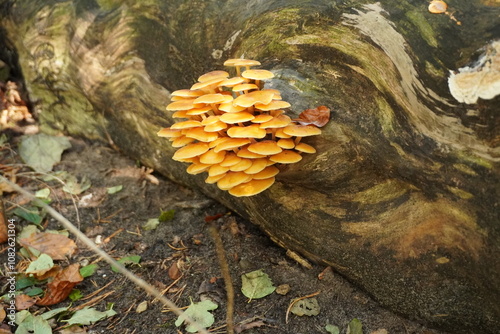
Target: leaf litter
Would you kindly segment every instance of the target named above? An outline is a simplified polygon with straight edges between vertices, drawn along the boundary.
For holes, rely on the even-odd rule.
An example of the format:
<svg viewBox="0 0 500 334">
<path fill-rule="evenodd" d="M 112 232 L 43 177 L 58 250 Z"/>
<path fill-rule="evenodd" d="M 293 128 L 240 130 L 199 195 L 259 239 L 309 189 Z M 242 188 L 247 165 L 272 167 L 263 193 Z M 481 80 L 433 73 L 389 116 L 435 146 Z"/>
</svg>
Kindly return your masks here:
<svg viewBox="0 0 500 334">
<path fill-rule="evenodd" d="M 105 249 L 114 251 L 115 249 L 119 251 L 119 255 L 115 256 L 122 259 L 128 257 L 130 253 L 134 254 L 132 248 L 137 246 L 138 241 L 147 236 L 151 240 L 149 244 L 146 248 L 146 253 L 142 254 L 140 252 L 136 252 L 137 256 L 145 255 L 142 257 L 146 260 L 141 262 L 141 266 L 133 265 L 140 262 L 138 261 L 129 262 L 131 269 L 144 273 L 149 277 L 154 277 L 153 281 L 154 285 L 159 284 L 159 287 L 164 286 L 164 293 L 171 295 L 175 299 L 180 298 L 181 303 L 188 298 L 196 295 L 192 290 L 190 291 L 189 284 L 186 288 L 186 284 L 191 280 L 202 275 L 211 275 L 208 277 L 214 277 L 218 269 L 217 264 L 211 263 L 207 249 L 210 250 L 210 244 L 207 240 L 202 231 L 193 232 L 193 224 L 189 221 L 196 217 L 196 212 L 200 212 L 200 210 L 206 210 L 207 204 L 211 206 L 213 202 L 208 201 L 195 196 L 193 197 L 193 192 L 183 189 L 181 190 L 174 191 L 176 197 L 173 202 L 167 195 L 165 198 L 164 193 L 157 197 L 162 199 L 161 204 L 164 208 L 166 206 L 175 210 L 175 215 L 171 220 L 167 220 L 164 224 L 160 224 L 156 226 L 157 232 L 150 232 L 149 230 L 150 235 L 143 236 L 138 234 L 135 238 L 128 238 L 124 240 L 136 240 L 135 243 L 128 243 L 130 248 L 119 248 L 122 244 L 124 237 L 122 234 L 116 242 L 112 241 L 102 245 Z M 94 217 L 86 221 L 91 222 L 90 227 L 97 226 L 107 228 L 107 224 L 114 223 L 118 223 L 125 228 L 127 232 L 126 236 L 133 236 L 128 232 L 137 231 L 136 228 L 141 226 L 136 222 L 144 221 L 151 213 L 151 208 L 157 208 L 160 206 L 149 206 L 147 211 L 139 211 L 142 215 L 135 215 L 134 211 L 128 210 L 124 210 L 124 216 L 107 217 L 104 219 L 99 219 L 95 220 L 96 207 L 104 211 L 110 203 L 114 202 L 119 203 L 119 205 L 125 206 L 129 203 L 134 203 L 137 207 L 137 199 L 141 192 L 147 190 L 148 194 L 147 199 L 148 203 L 160 203 L 160 201 L 152 201 L 153 195 L 151 194 L 160 194 L 151 188 L 155 186 L 151 181 L 151 185 L 147 185 L 139 183 L 135 186 L 130 187 L 132 180 L 149 180 L 144 176 L 148 175 L 152 176 L 150 171 L 146 173 L 147 170 L 135 167 L 130 167 L 130 170 L 135 170 L 139 169 L 142 174 L 141 179 L 137 178 L 132 178 L 128 176 L 116 176 L 121 178 L 119 179 L 111 179 L 109 183 L 107 181 L 103 184 L 103 180 L 109 179 L 110 174 L 107 174 L 106 177 L 96 181 L 96 177 L 89 177 L 88 180 L 90 185 L 88 189 L 82 191 L 78 196 L 82 197 L 91 192 L 94 193 L 96 189 L 103 188 L 105 194 L 109 195 L 107 189 L 114 187 L 118 184 L 123 185 L 123 189 L 115 194 L 121 197 L 111 200 L 113 196 L 105 196 L 86 210 L 88 216 L 89 212 L 91 218 L 93 213 Z M 321 270 L 318 266 L 313 266 L 313 269 L 310 271 L 311 275 L 307 275 L 307 270 L 293 265 L 288 264 L 283 252 L 278 248 L 274 248 L 268 244 L 264 243 L 265 248 L 259 249 L 254 246 L 246 250 L 246 254 L 241 248 L 229 248 L 228 258 L 230 258 L 231 270 L 235 270 L 234 264 L 241 262 L 241 268 L 238 269 L 240 274 L 253 269 L 264 268 L 264 270 L 260 270 L 267 276 L 271 282 L 272 289 L 275 289 L 272 281 L 276 281 L 280 285 L 289 283 L 293 287 L 289 293 L 296 295 L 301 295 L 301 286 L 296 282 L 303 279 L 304 285 L 316 285 L 320 282 L 316 277 Z M 104 320 L 110 318 L 114 311 L 112 312 L 107 312 L 111 310 L 110 308 L 105 311 L 97 311 L 94 307 L 96 302 L 102 302 L 106 296 L 105 289 L 111 286 L 123 287 L 123 283 L 112 283 L 112 281 L 106 282 L 113 285 L 103 284 L 98 284 L 103 286 L 95 290 L 95 294 L 89 294 L 89 288 L 92 288 L 92 285 L 86 284 L 87 280 L 86 278 L 92 276 L 95 281 L 103 283 L 103 272 L 108 275 L 112 272 L 109 267 L 104 267 L 97 264 L 100 261 L 94 257 L 90 256 L 88 259 L 95 263 L 89 264 L 88 268 L 84 269 L 84 266 L 78 270 L 83 280 L 84 288 L 80 288 L 89 304 L 80 309 L 92 309 L 98 312 L 91 312 L 96 316 L 92 319 L 99 319 L 92 325 L 84 325 L 79 323 L 78 319 L 82 313 L 80 313 L 70 322 L 65 322 L 74 324 L 65 331 L 68 332 L 71 327 L 71 332 L 85 332 L 85 328 L 80 326 L 99 326 L 93 328 L 99 328 L 104 331 L 110 332 L 117 331 L 125 333 L 130 333 L 134 330 L 128 322 L 115 316 L 111 319 L 115 320 L 103 321 Z M 287 300 L 285 297 L 271 293 L 263 297 L 257 302 L 249 304 L 249 309 L 245 311 L 245 304 L 240 303 L 244 301 L 241 299 L 236 309 L 239 314 L 248 314 L 248 316 L 239 316 L 237 319 L 239 322 L 235 328 L 235 332 L 239 333 L 244 331 L 263 326 L 284 328 L 285 324 L 281 321 L 279 315 L 272 315 L 270 318 L 262 317 L 266 312 L 271 305 L 272 309 L 271 314 L 275 314 L 277 309 L 281 309 L 281 315 L 282 315 L 287 304 Z M 160 269 L 154 265 L 155 261 L 159 263 L 166 259 L 169 264 L 162 270 L 167 270 L 168 268 L 177 267 L 177 258 L 181 258 L 187 260 L 187 264 L 183 270 L 186 270 L 186 275 L 178 278 L 172 282 L 167 280 L 175 278 L 178 274 L 172 274 L 171 278 L 166 271 L 157 271 Z M 249 233 L 248 231 L 249 227 L 246 227 L 247 230 L 239 228 L 240 232 L 230 234 L 225 232 L 225 242 L 229 241 L 230 243 L 228 247 L 235 247 L 240 242 L 243 246 L 252 239 L 248 239 Z M 159 253 L 154 240 L 161 240 L 162 244 L 168 244 L 164 237 L 166 235 L 175 241 L 172 234 L 181 236 L 186 243 L 181 245 L 183 247 L 178 247 L 179 250 L 171 249 L 167 247 L 161 248 Z M 46 289 L 49 282 L 55 280 L 54 276 L 48 278 L 48 282 L 39 281 L 35 278 L 25 277 L 26 282 L 21 290 L 27 291 L 29 289 L 36 292 L 36 289 L 41 290 L 40 287 L 44 288 L 42 291 Z M 59 324 L 63 320 L 70 320 L 75 314 L 75 307 L 69 308 L 65 307 L 59 308 L 55 308 L 59 313 L 53 315 L 52 317 L 57 317 L 57 321 Z M 62 199 L 57 199 L 60 193 L 61 187 L 57 187 L 55 193 L 52 189 L 53 185 L 49 185 L 50 193 L 46 196 L 47 191 L 45 190 L 39 193 L 41 198 L 45 197 L 46 199 L 59 201 Z M 303 329 L 292 330 L 292 332 L 303 331 L 307 328 L 312 328 L 303 321 L 304 318 L 295 318 L 296 320 L 292 322 L 294 327 L 288 327 L 291 325 L 286 325 L 286 328 L 301 328 Z M 29 238 L 30 235 L 41 233 L 47 233 L 47 231 L 41 232 L 46 228 L 48 221 L 42 217 L 37 231 L 36 227 L 29 232 L 25 238 Z M 208 313 L 213 315 L 215 320 L 210 326 L 220 325 L 223 320 L 223 317 L 218 309 L 207 310 Z M 90 164 L 94 170 L 96 165 L 101 164 L 102 160 L 100 156 L 104 150 L 93 148 L 89 157 L 97 156 L 98 160 Z M 141 319 L 145 317 L 149 319 L 155 319 L 154 301 L 151 305 L 152 309 L 148 308 L 148 312 L 144 313 L 140 315 Z M 251 259 L 249 267 L 243 264 L 246 256 L 251 254 L 253 255 L 261 253 L 266 255 L 265 256 L 257 259 Z M 120 297 L 116 302 L 121 304 L 122 316 L 128 312 L 124 312 L 128 308 L 132 309 L 133 304 L 125 306 L 124 303 L 124 298 Z M 115 296 L 115 298 L 125 295 L 137 295 L 137 289 L 126 289 Z M 65 172 L 68 174 L 72 174 L 76 177 L 77 175 L 77 183 L 85 183 L 80 180 L 85 180 L 80 172 L 75 172 L 70 170 Z M 43 318 L 34 320 L 39 324 L 43 326 L 44 315 L 47 313 L 50 317 L 49 311 L 42 308 L 40 313 Z M 27 322 L 23 326 L 27 328 L 29 323 L 33 324 L 34 318 L 38 316 L 28 312 L 31 317 L 26 315 Z M 65 259 L 65 263 L 59 263 L 60 260 L 53 260 L 59 266 L 67 266 L 67 261 L 73 261 L 70 256 L 66 255 Z M 334 279 L 339 279 L 328 274 L 324 279 L 323 285 Z M 271 260 L 272 265 L 267 262 L 254 262 L 257 261 L 262 261 L 262 258 L 269 258 L 273 257 L 280 260 Z M 157 332 L 158 327 L 155 327 L 154 322 L 152 320 L 151 327 L 145 331 L 153 332 Z M 336 319 L 335 322 L 345 328 L 347 327 L 347 322 Z M 155 249 L 153 261 L 150 254 L 149 257 L 147 254 L 149 247 L 151 250 Z M 124 195 L 134 199 L 134 201 L 126 202 L 123 201 Z M 252 237 L 253 239 L 258 234 L 255 230 L 250 228 Z M 256 291 L 260 290 L 255 288 L 254 292 L 250 292 L 249 295 L 254 297 L 258 295 Z M 193 203 L 204 203 L 200 206 L 196 205 L 185 205 L 191 201 Z M 186 211 L 191 209 L 193 213 L 186 219 Z M 117 206 L 108 208 L 106 211 L 111 212 L 115 211 Z M 255 317 L 248 319 L 248 317 L 257 314 L 256 312 L 261 312 L 259 317 L 255 318 Z M 73 209 L 70 204 L 65 211 L 71 213 Z M 123 166 L 114 166 L 115 170 L 124 170 Z M 55 175 L 63 175 L 59 169 L 59 171 L 50 172 Z M 325 320 L 321 326 L 326 330 L 326 325 L 328 324 Z M 44 215 L 43 211 L 39 210 L 34 214 Z M 409 326 L 411 329 L 413 325 L 406 322 L 404 327 Z M 184 200 L 183 193 L 191 199 L 188 200 Z M 122 217 L 126 217 L 125 212 L 131 217 L 127 220 Z M 243 281 L 239 282 L 235 282 L 235 285 L 243 285 Z M 266 332 L 274 333 L 272 329 L 268 328 Z M 197 255 L 198 249 L 200 250 L 203 256 Z M 89 228 L 88 223 L 86 226 L 82 226 L 82 228 Z M 319 303 L 321 303 L 321 295 L 318 298 Z M 67 176 L 63 176 L 63 180 L 67 180 Z M 259 263 L 265 263 L 262 268 Z M 224 303 L 224 297 L 222 294 L 222 303 Z M 251 300 L 257 299 L 245 296 Z M 320 319 L 320 314 L 314 318 Z M 67 300 L 60 303 L 68 303 L 68 298 Z M 61 202 L 57 202 L 58 206 L 61 206 Z M 366 315 L 362 322 L 366 322 Z M 232 235 L 228 240 L 227 235 Z M 154 235 L 156 238 L 160 237 L 161 239 L 152 238 Z M 398 320 L 399 325 L 403 320 Z M 126 181 L 126 177 L 130 179 L 130 181 Z M 310 280 L 304 280 L 307 276 Z M 64 284 L 60 284 L 62 290 Z M 351 287 L 344 291 L 350 291 Z M 128 225 L 121 225 L 124 223 L 128 223 Z M 36 256 L 39 256 L 44 253 L 40 253 Z M 23 281 L 22 276 L 19 282 Z M 56 168 L 60 167 L 56 164 L 55 164 Z M 148 313 L 152 317 L 148 318 Z M 39 188 L 42 189 L 46 187 L 44 186 Z M 325 313 L 322 309 L 321 314 Z M 265 308 L 259 307 L 259 304 Z M 101 318 L 104 312 L 105 316 Z M 416 333 L 421 333 L 417 331 L 413 331 Z M 28 248 L 33 249 L 30 245 Z M 244 320 L 246 317 L 249 321 Z M 90 163 L 92 159 L 88 159 Z M 135 193 L 130 191 L 138 191 Z M 221 211 L 215 213 L 220 214 Z M 164 231 L 168 231 L 167 235 Z M 24 268 L 28 268 L 26 264 Z M 283 274 L 279 273 L 283 270 Z M 289 270 L 288 274 L 284 274 Z M 57 275 L 55 271 L 53 275 Z M 71 291 L 75 291 L 74 287 Z M 345 299 L 342 303 L 346 303 Z M 436 332 L 428 332 L 432 334 Z M 143 331 L 142 326 L 140 331 Z M 170 242 L 175 245 L 173 241 Z M 102 220 L 108 220 L 105 222 Z M 128 316 L 130 319 L 131 315 Z M 36 260 L 36 258 L 31 259 Z"/>
</svg>

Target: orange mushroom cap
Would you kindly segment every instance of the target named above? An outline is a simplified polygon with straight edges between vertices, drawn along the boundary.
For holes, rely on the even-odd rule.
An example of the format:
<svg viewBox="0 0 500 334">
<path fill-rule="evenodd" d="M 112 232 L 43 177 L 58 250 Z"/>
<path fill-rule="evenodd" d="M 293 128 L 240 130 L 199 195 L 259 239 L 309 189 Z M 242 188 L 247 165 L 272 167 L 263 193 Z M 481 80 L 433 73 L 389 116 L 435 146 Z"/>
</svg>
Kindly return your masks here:
<svg viewBox="0 0 500 334">
<path fill-rule="evenodd" d="M 183 136 L 176 138 L 173 140 L 171 146 L 177 148 L 182 147 L 187 145 L 195 141 L 195 139 L 193 138 L 187 137 L 183 135 Z"/>
<path fill-rule="evenodd" d="M 225 71 L 218 70 L 216 71 L 212 71 L 202 75 L 198 79 L 199 82 L 206 82 L 210 80 L 222 78 L 224 80 L 228 78 L 230 74 Z"/>
<path fill-rule="evenodd" d="M 288 108 L 291 106 L 289 102 L 278 100 L 272 100 L 270 103 L 266 104 L 262 104 L 258 103 L 254 105 L 257 109 L 265 111 L 281 109 Z"/>
<path fill-rule="evenodd" d="M 268 159 L 266 158 L 260 158 L 256 159 L 252 159 L 252 165 L 244 171 L 245 173 L 250 174 L 256 174 L 260 172 L 266 168 L 268 163 Z"/>
<path fill-rule="evenodd" d="M 252 196 L 262 192 L 270 187 L 275 181 L 275 177 L 259 180 L 252 180 L 248 182 L 241 184 L 229 189 L 229 193 L 235 197 Z"/>
<path fill-rule="evenodd" d="M 269 79 L 274 77 L 273 73 L 267 70 L 261 69 L 254 69 L 250 70 L 247 70 L 242 73 L 241 76 L 248 79 L 257 80 L 262 80 Z"/>
<path fill-rule="evenodd" d="M 279 169 L 277 167 L 273 166 L 269 166 L 265 168 L 262 171 L 252 175 L 252 176 L 254 180 L 262 179 L 266 179 L 272 177 L 273 177 L 279 173 Z"/>
<path fill-rule="evenodd" d="M 310 145 L 300 142 L 302 143 L 297 144 L 295 148 L 295 150 L 306 153 L 316 153 L 316 149 Z M 283 138 L 282 140 L 284 140 Z"/>
<path fill-rule="evenodd" d="M 315 126 L 309 125 L 299 125 L 293 124 L 295 125 L 289 125 L 283 129 L 283 132 L 288 135 L 292 136 L 303 137 L 308 136 L 317 135 L 321 134 L 321 130 Z"/>
<path fill-rule="evenodd" d="M 257 103 L 265 104 L 269 104 L 273 99 L 274 93 L 269 91 L 260 90 L 258 91 L 254 91 L 247 94 L 241 95 L 234 99 L 233 104 L 239 106 L 246 108 L 252 106 Z"/>
<path fill-rule="evenodd" d="M 184 99 L 177 101 L 173 102 L 168 105 L 167 104 L 166 110 L 170 111 L 173 110 L 187 110 L 192 109 L 197 107 L 201 107 L 204 105 L 195 105 L 194 102 L 195 99 Z"/>
<path fill-rule="evenodd" d="M 202 142 L 198 142 L 200 143 L 196 143 L 190 144 L 181 148 L 175 152 L 172 158 L 174 160 L 179 161 L 179 159 L 187 159 L 191 158 L 196 157 L 208 151 L 209 149 L 208 143 Z"/>
<path fill-rule="evenodd" d="M 253 120 L 256 117 L 252 114 L 247 112 L 238 112 L 234 113 L 227 113 L 220 116 L 220 121 L 221 121 L 225 123 L 230 124 L 242 123 Z"/>
<path fill-rule="evenodd" d="M 269 159 L 274 162 L 285 164 L 289 164 L 299 162 L 302 158 L 302 156 L 298 153 L 294 151 L 290 150 L 283 150 L 282 152 L 271 156 Z"/>
<path fill-rule="evenodd" d="M 223 150 L 231 150 L 245 145 L 251 142 L 248 138 L 230 138 L 228 139 L 223 141 L 215 146 L 214 150 L 217 152 Z"/>
<path fill-rule="evenodd" d="M 172 129 L 168 127 L 166 128 L 164 128 L 158 131 L 157 134 L 159 137 L 174 138 L 182 136 L 182 134 L 181 130 L 177 129 Z"/>
<path fill-rule="evenodd" d="M 242 183 L 244 183 L 249 181 L 253 178 L 251 176 L 243 172 L 227 172 L 225 176 L 218 181 L 217 184 L 218 187 L 223 190 L 227 190 L 232 188 Z"/>
<path fill-rule="evenodd" d="M 188 120 L 186 121 L 178 122 L 172 125 L 171 128 L 172 129 L 186 129 L 190 128 L 201 127 L 202 126 L 201 122 L 193 120 Z"/>
<path fill-rule="evenodd" d="M 197 97 L 204 94 L 202 91 L 193 90 L 187 89 L 180 89 L 182 90 L 177 90 L 171 93 L 171 96 L 181 97 L 185 98 L 190 97 Z"/>
<path fill-rule="evenodd" d="M 242 158 L 237 164 L 230 166 L 229 165 L 229 170 L 235 172 L 244 171 L 250 167 L 252 166 L 252 160 Z"/>
<path fill-rule="evenodd" d="M 283 128 L 290 124 L 292 122 L 290 118 L 287 115 L 281 114 L 264 123 L 260 123 L 260 128 L 264 129 L 271 128 Z"/>
<path fill-rule="evenodd" d="M 209 104 L 214 103 L 229 102 L 227 101 L 228 97 L 224 95 L 219 93 L 214 93 L 216 94 L 209 94 L 203 95 L 197 98 L 192 102 L 195 103 L 199 103 L 197 104 L 204 103 Z M 232 98 L 231 96 L 231 100 L 232 102 Z"/>
<path fill-rule="evenodd" d="M 281 147 L 279 147 L 275 141 L 269 140 L 265 140 L 260 142 L 254 143 L 248 146 L 248 149 L 250 152 L 265 155 L 272 155 L 277 154 L 283 151 Z"/>
<path fill-rule="evenodd" d="M 200 163 L 206 164 L 210 165 L 219 164 L 224 160 L 226 153 L 226 151 L 222 151 L 216 152 L 212 149 L 211 149 L 199 156 L 199 159 Z"/>
<path fill-rule="evenodd" d="M 258 66 L 262 64 L 259 61 L 246 59 L 229 59 L 224 62 L 224 66 L 229 66 L 233 67 L 238 66 Z"/>
<path fill-rule="evenodd" d="M 260 139 L 265 137 L 266 136 L 266 132 L 265 130 L 260 128 L 258 124 L 255 124 L 243 127 L 235 126 L 232 127 L 227 130 L 227 134 L 229 137 L 236 138 L 258 138 Z"/>
</svg>

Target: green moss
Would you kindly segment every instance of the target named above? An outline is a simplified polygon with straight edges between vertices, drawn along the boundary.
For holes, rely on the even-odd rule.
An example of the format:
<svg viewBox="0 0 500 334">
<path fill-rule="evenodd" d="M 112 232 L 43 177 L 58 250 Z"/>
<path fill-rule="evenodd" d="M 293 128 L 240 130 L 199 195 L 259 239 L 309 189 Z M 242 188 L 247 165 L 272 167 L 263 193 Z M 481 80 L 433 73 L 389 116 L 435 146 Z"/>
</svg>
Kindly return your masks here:
<svg viewBox="0 0 500 334">
<path fill-rule="evenodd" d="M 435 36 L 434 31 L 432 27 L 427 21 L 425 17 L 422 12 L 423 11 L 417 10 L 406 11 L 406 16 L 411 23 L 416 26 L 419 31 L 421 35 L 430 46 L 434 47 L 438 47 L 438 42 Z"/>
<path fill-rule="evenodd" d="M 399 197 L 403 195 L 410 189 L 409 185 L 398 180 L 390 179 L 374 186 L 356 194 L 353 200 L 364 204 L 376 204 L 382 202 L 388 201 Z"/>
<path fill-rule="evenodd" d="M 455 195 L 461 198 L 462 199 L 469 199 L 473 197 L 473 195 L 472 194 L 468 192 L 455 187 L 447 186 L 447 189 Z"/>
<path fill-rule="evenodd" d="M 385 99 L 377 96 L 375 98 L 379 111 L 380 118 L 379 116 L 380 123 L 383 131 L 386 135 L 394 134 L 394 113 L 392 109 Z"/>
<path fill-rule="evenodd" d="M 456 154 L 459 159 L 464 161 L 467 162 L 471 163 L 484 167 L 488 169 L 492 169 L 493 168 L 493 164 L 489 161 L 485 159 L 466 151 L 461 151 Z"/>
<path fill-rule="evenodd" d="M 473 169 L 468 166 L 464 164 L 453 164 L 453 168 L 454 167 L 460 171 L 465 173 L 469 175 L 476 176 L 477 176 L 477 174 Z"/>
</svg>

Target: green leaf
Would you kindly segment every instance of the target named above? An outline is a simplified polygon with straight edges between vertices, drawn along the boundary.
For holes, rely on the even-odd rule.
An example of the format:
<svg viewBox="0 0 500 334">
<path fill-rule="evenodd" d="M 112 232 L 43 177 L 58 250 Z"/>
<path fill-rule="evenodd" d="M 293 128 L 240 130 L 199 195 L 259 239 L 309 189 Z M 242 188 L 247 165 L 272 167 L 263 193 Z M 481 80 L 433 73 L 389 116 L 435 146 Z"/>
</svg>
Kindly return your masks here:
<svg viewBox="0 0 500 334">
<path fill-rule="evenodd" d="M 61 313 L 65 312 L 70 308 L 68 307 L 62 307 L 47 311 L 49 312 L 45 312 L 40 316 L 44 319 L 47 320 Z"/>
<path fill-rule="evenodd" d="M 82 277 L 85 278 L 90 276 L 94 274 L 99 267 L 97 264 L 89 264 L 89 265 L 82 267 L 79 271 Z"/>
<path fill-rule="evenodd" d="M 35 261 L 31 262 L 25 272 L 29 274 L 30 273 L 40 273 L 42 274 L 46 272 L 51 269 L 54 265 L 52 258 L 48 255 L 44 253 L 42 253 Z"/>
<path fill-rule="evenodd" d="M 38 209 L 33 207 L 29 208 L 23 207 L 17 207 L 14 211 L 13 209 L 13 214 L 19 217 L 24 219 L 29 222 L 33 223 L 39 226 L 40 226 L 43 219 L 43 218 L 40 214 Z"/>
<path fill-rule="evenodd" d="M 140 262 L 141 258 L 142 257 L 137 255 L 134 255 L 130 256 L 124 257 L 117 261 L 118 262 L 126 266 L 126 265 L 131 264 L 137 264 Z M 118 273 L 119 271 L 116 266 L 111 266 L 112 271 Z"/>
<path fill-rule="evenodd" d="M 192 303 L 176 321 L 175 324 L 178 328 L 188 317 L 194 321 L 200 326 L 204 328 L 208 328 L 213 324 L 215 320 L 213 314 L 208 311 L 214 310 L 219 306 L 208 299 L 203 301 L 198 303 Z M 198 330 L 192 325 L 187 323 L 186 327 L 186 331 L 190 333 L 194 333 Z"/>
<path fill-rule="evenodd" d="M 50 193 L 50 189 L 48 188 L 44 188 L 37 191 L 36 190 L 35 196 L 38 198 L 47 199 L 49 197 Z"/>
<path fill-rule="evenodd" d="M 305 298 L 307 299 L 302 299 L 294 303 L 290 311 L 294 314 L 301 316 L 307 315 L 308 316 L 313 316 L 318 315 L 320 311 L 320 307 L 316 298 Z"/>
<path fill-rule="evenodd" d="M 32 277 L 28 277 L 24 276 L 26 277 L 22 277 L 16 280 L 16 290 L 21 290 L 27 287 L 33 286 L 41 282 L 36 279 L 37 278 Z"/>
<path fill-rule="evenodd" d="M 78 324 L 81 325 L 89 325 L 109 317 L 116 315 L 116 311 L 112 310 L 108 310 L 104 312 L 99 311 L 95 309 L 88 307 L 83 308 L 83 309 L 76 311 L 70 319 L 66 320 L 61 320 L 68 323 L 68 325 Z"/>
<path fill-rule="evenodd" d="M 333 334 L 340 334 L 340 330 L 338 326 L 333 325 L 329 324 L 328 323 L 325 327 L 325 329 L 328 333 Z"/>
<path fill-rule="evenodd" d="M 122 190 L 123 188 L 122 184 L 117 186 L 107 188 L 107 193 L 110 194 L 114 194 Z"/>
<path fill-rule="evenodd" d="M 165 222 L 173 219 L 174 218 L 175 210 L 171 209 L 172 210 L 162 211 L 161 212 L 158 218 L 159 222 Z"/>
<path fill-rule="evenodd" d="M 25 294 L 31 297 L 41 295 L 44 291 L 44 290 L 38 287 L 33 287 L 35 288 L 27 289 L 25 292 Z"/>
<path fill-rule="evenodd" d="M 70 292 L 69 297 L 69 299 L 72 301 L 76 301 L 82 298 L 83 296 L 83 295 L 79 289 L 74 289 Z"/>
<path fill-rule="evenodd" d="M 353 318 L 348 325 L 347 332 L 347 334 L 363 334 L 361 321 L 356 318 Z"/>
<path fill-rule="evenodd" d="M 16 329 L 15 334 L 29 334 L 33 333 L 40 334 L 52 334 L 52 330 L 48 322 L 40 316 L 34 316 L 26 310 L 24 310 L 16 314 L 16 323 L 18 324 L 18 328 Z M 23 312 L 21 316 L 21 312 Z"/>
<path fill-rule="evenodd" d="M 274 286 L 268 275 L 261 270 L 257 270 L 246 274 L 241 275 L 242 282 L 242 286 L 241 290 L 244 295 L 251 300 L 251 299 L 255 299 L 262 298 L 274 292 L 276 288 Z"/>
<path fill-rule="evenodd" d="M 160 222 L 159 219 L 155 218 L 151 218 L 153 219 L 148 219 L 148 220 L 144 226 L 143 224 L 143 228 L 145 231 L 152 230 L 156 229 Z"/>
<path fill-rule="evenodd" d="M 48 172 L 52 170 L 54 164 L 60 162 L 62 153 L 65 150 L 72 147 L 67 137 L 56 137 L 41 133 L 42 134 L 38 134 L 27 136 L 23 136 L 19 145 L 19 153 L 24 162 L 36 171 L 39 172 Z"/>
</svg>

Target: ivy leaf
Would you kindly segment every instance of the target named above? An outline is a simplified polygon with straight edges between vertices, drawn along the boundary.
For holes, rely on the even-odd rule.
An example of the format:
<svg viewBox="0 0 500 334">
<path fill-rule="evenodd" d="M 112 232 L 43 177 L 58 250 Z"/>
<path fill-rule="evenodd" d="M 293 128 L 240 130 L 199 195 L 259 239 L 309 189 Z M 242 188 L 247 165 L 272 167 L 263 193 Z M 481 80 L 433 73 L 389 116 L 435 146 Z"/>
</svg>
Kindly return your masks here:
<svg viewBox="0 0 500 334">
<path fill-rule="evenodd" d="M 62 153 L 65 150 L 71 147 L 71 145 L 68 138 L 51 136 L 42 133 L 23 137 L 19 145 L 19 153 L 24 162 L 36 171 L 39 172 L 48 172 L 52 170 L 54 164 L 60 162 Z"/>
<path fill-rule="evenodd" d="M 200 326 L 204 328 L 208 328 L 213 324 L 215 320 L 213 315 L 208 311 L 214 310 L 219 306 L 208 299 L 198 303 L 192 303 L 185 311 L 181 316 L 179 316 L 175 323 L 178 328 L 188 317 L 195 322 Z M 198 330 L 190 324 L 186 324 L 186 331 L 190 333 L 194 333 Z"/>
<path fill-rule="evenodd" d="M 246 274 L 241 275 L 242 281 L 242 286 L 241 290 L 244 295 L 251 300 L 251 299 L 255 299 L 262 298 L 274 292 L 276 288 L 274 287 L 272 282 L 268 275 L 261 270 L 257 270 Z"/>
<path fill-rule="evenodd" d="M 347 334 L 363 334 L 362 328 L 362 324 L 360 320 L 356 318 L 353 318 L 348 325 L 347 332 Z"/>
<path fill-rule="evenodd" d="M 61 320 L 68 323 L 68 325 L 78 324 L 81 325 L 89 325 L 109 317 L 116 315 L 116 311 L 112 310 L 108 310 L 104 312 L 99 311 L 93 308 L 86 307 L 82 309 L 77 311 L 76 311 L 70 319 L 66 320 Z"/>
</svg>

